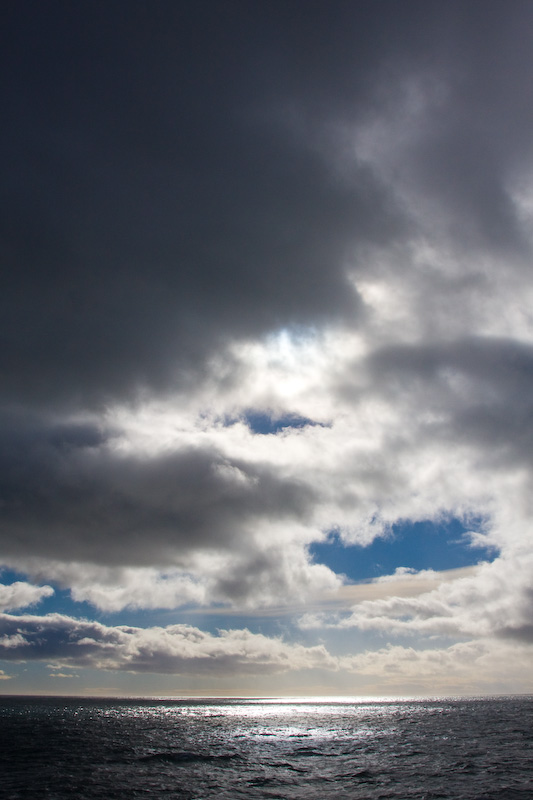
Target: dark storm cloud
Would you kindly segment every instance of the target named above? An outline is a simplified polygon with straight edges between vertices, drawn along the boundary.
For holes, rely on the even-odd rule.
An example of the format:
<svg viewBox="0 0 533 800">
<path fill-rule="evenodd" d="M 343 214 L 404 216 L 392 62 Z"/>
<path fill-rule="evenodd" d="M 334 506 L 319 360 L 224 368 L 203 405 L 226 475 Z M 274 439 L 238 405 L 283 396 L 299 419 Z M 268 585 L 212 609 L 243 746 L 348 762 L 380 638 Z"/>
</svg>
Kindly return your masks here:
<svg viewBox="0 0 533 800">
<path fill-rule="evenodd" d="M 345 267 L 358 246 L 366 242 L 387 243 L 410 230 L 392 192 L 369 166 L 353 159 L 348 169 L 332 169 L 338 143 L 327 138 L 334 127 L 393 115 L 403 79 L 430 73 L 450 84 L 450 97 L 423 126 L 424 141 L 414 131 L 411 148 L 401 154 L 403 174 L 452 213 L 453 230 L 477 230 L 482 240 L 515 241 L 514 220 L 501 181 L 504 170 L 528 149 L 530 139 L 513 131 L 532 127 L 525 74 L 528 5 L 516 3 L 504 13 L 500 3 L 447 3 L 268 3 L 129 4 L 28 2 L 10 6 L 4 25 L 2 55 L 4 125 L 1 139 L 5 165 L 2 195 L 4 285 L 0 296 L 3 345 L 0 356 L 4 391 L 10 402 L 69 401 L 76 404 L 98 403 L 142 387 L 168 388 L 232 339 L 257 336 L 279 327 L 358 317 L 359 299 L 346 282 Z"/>
<path fill-rule="evenodd" d="M 395 397 L 398 404 L 406 402 L 410 408 L 414 424 L 426 429 L 427 435 L 458 443 L 470 443 L 483 450 L 492 464 L 507 468 L 523 464 L 531 466 L 533 447 L 533 347 L 515 340 L 490 337 L 472 337 L 445 343 L 390 346 L 375 352 L 370 360 L 373 389 Z"/>
<path fill-rule="evenodd" d="M 393 45 L 382 60 L 387 67 L 388 91 L 381 85 L 375 96 L 374 119 L 384 119 L 394 134 L 383 157 L 395 167 L 389 178 L 415 194 L 424 212 L 429 211 L 431 225 L 439 225 L 452 242 L 465 248 L 467 258 L 474 247 L 502 254 L 511 251 L 530 252 L 519 225 L 510 193 L 510 184 L 530 161 L 533 124 L 533 90 L 530 82 L 532 9 L 530 3 L 518 2 L 504 10 L 502 3 L 451 2 L 446 4 L 430 3 L 410 20 L 420 31 L 396 51 Z M 408 12 L 415 8 L 407 3 Z"/>
<path fill-rule="evenodd" d="M 199 4 L 197 8 L 160 2 L 150 10 L 144 5 L 54 4 L 22 4 L 22 11 L 10 10 L 11 26 L 5 31 L 6 119 L 3 142 L 7 170 L 3 188 L 3 261 L 8 267 L 2 302 L 4 388 L 10 398 L 65 398 L 84 403 L 119 395 L 143 385 L 162 386 L 176 379 L 176 367 L 190 367 L 231 338 L 260 334 L 282 325 L 313 322 L 357 311 L 357 297 L 347 290 L 343 268 L 347 245 L 357 237 L 373 237 L 393 224 L 392 215 L 382 214 L 383 190 L 367 169 L 359 170 L 352 185 L 335 180 L 317 152 L 291 135 L 282 118 L 286 76 L 291 91 L 291 45 L 299 45 L 298 60 L 307 42 L 292 42 L 304 9 L 295 8 L 287 43 L 246 5 Z"/>
<path fill-rule="evenodd" d="M 211 446 L 184 447 L 154 456 L 125 454 L 105 445 L 105 434 L 86 425 L 55 426 L 15 431 L 12 426 L 1 436 L 0 491 L 3 518 L 0 527 L 0 547 L 4 558 L 23 558 L 31 555 L 100 564 L 169 566 L 189 564 L 192 552 L 212 549 L 223 552 L 237 547 L 242 559 L 250 551 L 251 575 L 265 570 L 256 561 L 255 545 L 251 536 L 254 527 L 264 521 L 304 520 L 314 505 L 312 489 L 294 478 L 286 477 L 271 465 L 228 458 Z"/>
</svg>

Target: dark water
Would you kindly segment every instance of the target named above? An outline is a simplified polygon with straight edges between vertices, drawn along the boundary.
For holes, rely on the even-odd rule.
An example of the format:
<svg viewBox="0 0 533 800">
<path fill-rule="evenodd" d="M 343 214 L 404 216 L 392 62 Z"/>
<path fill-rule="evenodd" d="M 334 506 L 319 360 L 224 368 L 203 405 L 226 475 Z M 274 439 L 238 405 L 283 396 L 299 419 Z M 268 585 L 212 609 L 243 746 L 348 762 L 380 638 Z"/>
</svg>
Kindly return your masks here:
<svg viewBox="0 0 533 800">
<path fill-rule="evenodd" d="M 104 700 L 0 697 L 0 798 L 11 800 L 22 798 L 88 798 L 183 798 L 187 800 L 210 798 L 336 798 L 400 798 L 472 800 L 533 800 L 533 697 L 370 702 L 313 700 L 303 702 L 248 700 Z"/>
</svg>

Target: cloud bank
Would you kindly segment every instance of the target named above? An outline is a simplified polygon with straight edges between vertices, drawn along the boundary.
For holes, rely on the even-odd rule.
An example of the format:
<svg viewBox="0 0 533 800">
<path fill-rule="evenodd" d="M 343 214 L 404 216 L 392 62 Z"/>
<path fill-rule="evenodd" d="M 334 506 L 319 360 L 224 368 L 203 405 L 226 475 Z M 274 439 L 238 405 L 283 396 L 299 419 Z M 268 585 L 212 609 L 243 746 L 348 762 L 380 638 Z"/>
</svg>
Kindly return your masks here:
<svg viewBox="0 0 533 800">
<path fill-rule="evenodd" d="M 54 667 L 89 667 L 103 670 L 181 674 L 186 673 L 228 675 L 237 674 L 266 675 L 285 671 L 317 668 L 335 670 L 338 664 L 322 645 L 311 647 L 287 644 L 281 640 L 252 633 L 246 629 L 222 631 L 216 636 L 187 625 L 173 625 L 162 628 L 141 628 L 122 626 L 109 627 L 99 623 L 75 619 L 59 614 L 41 616 L 27 615 L 11 616 L 3 613 L 1 620 L 4 634 L 0 639 L 3 659 L 14 661 L 44 660 L 53 662 Z"/>
</svg>

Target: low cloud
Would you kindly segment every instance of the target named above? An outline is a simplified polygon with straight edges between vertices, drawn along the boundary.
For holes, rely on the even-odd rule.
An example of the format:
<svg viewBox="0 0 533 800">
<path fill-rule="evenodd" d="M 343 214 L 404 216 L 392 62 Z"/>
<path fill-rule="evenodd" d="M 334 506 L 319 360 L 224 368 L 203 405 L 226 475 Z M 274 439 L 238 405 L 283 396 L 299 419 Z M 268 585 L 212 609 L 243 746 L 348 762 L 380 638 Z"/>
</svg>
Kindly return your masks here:
<svg viewBox="0 0 533 800">
<path fill-rule="evenodd" d="M 530 668 L 532 648 L 498 642 L 478 641 L 461 643 L 442 648 L 431 647 L 422 649 L 397 645 L 389 645 L 384 648 L 340 659 L 341 668 L 369 678 L 382 693 L 398 690 L 427 695 L 459 692 L 477 694 L 509 691 L 510 687 L 520 687 L 522 691 L 530 691 L 533 684 Z"/>
<path fill-rule="evenodd" d="M 173 625 L 165 627 L 143 628 L 123 626 L 109 627 L 99 623 L 76 619 L 58 614 L 42 616 L 25 615 L 13 616 L 2 614 L 0 618 L 1 630 L 5 632 L 0 642 L 0 651 L 2 659 L 13 661 L 52 661 L 59 667 L 75 668 L 87 667 L 110 670 L 179 674 L 260 675 L 315 668 L 337 670 L 337 662 L 322 645 L 311 647 L 285 643 L 280 639 L 252 633 L 248 630 L 222 630 L 216 636 L 187 625 Z"/>
<path fill-rule="evenodd" d="M 327 671 L 345 687 L 352 678 L 367 692 L 380 693 L 395 692 L 419 694 L 476 693 L 503 691 L 531 691 L 531 644 L 486 638 L 444 647 L 421 648 L 390 644 L 385 647 L 352 655 L 333 656 L 324 645 L 308 646 L 287 643 L 280 638 L 255 634 L 246 629 L 221 631 L 215 636 L 188 625 L 146 628 L 123 626 L 110 626 L 57 614 L 42 616 L 1 614 L 0 625 L 6 636 L 0 640 L 0 653 L 3 660 L 15 663 L 41 661 L 53 670 L 51 677 L 78 677 L 72 670 L 91 669 L 142 674 L 149 673 L 227 678 L 242 675 L 256 678 L 310 670 Z"/>
<path fill-rule="evenodd" d="M 54 673 L 49 673 L 49 677 L 54 678 L 66 678 L 68 679 L 73 678 L 77 678 L 80 676 L 76 674 L 71 674 L 60 672 L 52 672 Z"/>
</svg>

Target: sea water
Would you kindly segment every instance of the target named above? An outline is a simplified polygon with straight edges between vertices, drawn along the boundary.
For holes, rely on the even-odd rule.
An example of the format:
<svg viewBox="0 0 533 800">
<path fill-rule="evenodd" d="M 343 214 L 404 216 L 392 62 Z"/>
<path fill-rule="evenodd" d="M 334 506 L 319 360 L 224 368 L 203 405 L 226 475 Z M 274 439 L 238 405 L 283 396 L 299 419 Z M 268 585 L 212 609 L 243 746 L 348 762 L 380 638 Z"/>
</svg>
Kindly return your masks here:
<svg viewBox="0 0 533 800">
<path fill-rule="evenodd" d="M 188 800 L 252 798 L 379 799 L 533 800 L 533 696 L 512 698 L 387 700 L 183 699 L 113 699 L 0 697 L 0 797 L 4 800 L 41 799 L 181 798 Z"/>
</svg>

